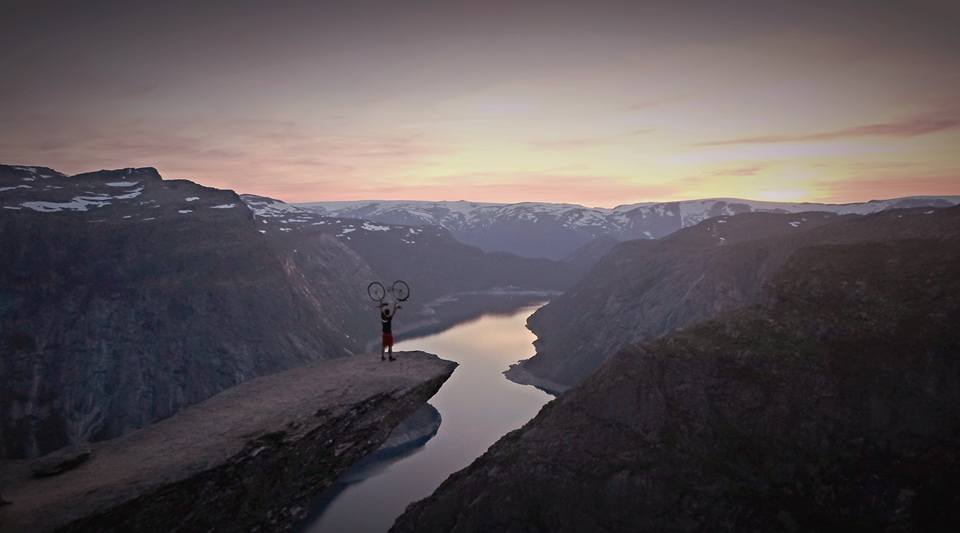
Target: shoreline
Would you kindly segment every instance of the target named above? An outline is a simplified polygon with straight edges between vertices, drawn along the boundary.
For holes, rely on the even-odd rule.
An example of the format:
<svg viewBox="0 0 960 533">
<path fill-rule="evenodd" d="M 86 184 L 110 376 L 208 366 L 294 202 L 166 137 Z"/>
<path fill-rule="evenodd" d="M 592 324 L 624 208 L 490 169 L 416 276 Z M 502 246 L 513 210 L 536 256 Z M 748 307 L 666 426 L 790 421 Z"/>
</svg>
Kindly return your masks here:
<svg viewBox="0 0 960 533">
<path fill-rule="evenodd" d="M 560 384 L 548 379 L 539 377 L 524 368 L 521 361 L 511 365 L 507 370 L 503 371 L 504 377 L 515 384 L 532 386 L 542 391 L 557 398 L 572 387 Z"/>
</svg>

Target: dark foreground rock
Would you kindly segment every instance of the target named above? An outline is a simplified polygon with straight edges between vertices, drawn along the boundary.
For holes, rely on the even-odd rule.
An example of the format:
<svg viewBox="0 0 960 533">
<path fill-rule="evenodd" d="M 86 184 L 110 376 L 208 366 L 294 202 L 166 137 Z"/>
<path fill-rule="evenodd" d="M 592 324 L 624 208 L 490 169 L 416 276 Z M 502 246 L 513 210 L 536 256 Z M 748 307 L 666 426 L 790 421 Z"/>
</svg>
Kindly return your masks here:
<svg viewBox="0 0 960 533">
<path fill-rule="evenodd" d="M 587 379 L 548 405 L 526 426 L 505 436 L 469 467 L 449 477 L 431 497 L 409 506 L 392 531 L 492 532 L 579 531 L 960 531 L 960 494 L 955 490 L 960 468 L 960 237 L 929 237 L 856 244 L 811 246 L 797 251 L 771 282 L 760 305 L 738 310 L 643 345 L 621 351 Z"/>
<path fill-rule="evenodd" d="M 330 485 L 345 469 L 380 446 L 398 423 L 417 410 L 446 380 L 457 365 L 422 352 L 402 352 L 395 363 L 381 363 L 378 356 L 366 355 L 324 362 L 248 381 L 184 410 L 170 418 L 112 440 L 94 444 L 91 460 L 56 477 L 31 478 L 27 460 L 5 463 L 0 480 L 4 496 L 14 503 L 0 510 L 0 531 L 271 531 L 289 529 L 305 515 L 309 500 Z"/>
<path fill-rule="evenodd" d="M 92 452 L 89 444 L 84 443 L 64 448 L 33 461 L 30 466 L 34 476 L 40 477 L 57 475 L 76 467 L 85 462 L 90 458 Z"/>
</svg>

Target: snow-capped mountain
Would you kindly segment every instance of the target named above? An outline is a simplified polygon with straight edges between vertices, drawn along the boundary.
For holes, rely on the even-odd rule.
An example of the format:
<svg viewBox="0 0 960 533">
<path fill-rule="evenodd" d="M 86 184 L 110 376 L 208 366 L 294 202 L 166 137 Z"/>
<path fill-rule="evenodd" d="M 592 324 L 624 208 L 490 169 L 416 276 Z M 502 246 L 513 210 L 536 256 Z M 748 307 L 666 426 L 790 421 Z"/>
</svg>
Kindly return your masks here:
<svg viewBox="0 0 960 533">
<path fill-rule="evenodd" d="M 270 198 L 245 194 L 240 197 L 254 214 L 260 233 L 302 238 L 315 234 L 331 237 L 350 248 L 368 263 L 374 271 L 385 279 L 403 278 L 418 287 L 418 300 L 430 299 L 455 292 L 488 289 L 497 286 L 513 286 L 531 289 L 561 289 L 573 283 L 588 268 L 580 265 L 502 253 L 489 253 L 455 239 L 449 230 L 439 225 L 415 225 L 343 216 L 328 216 L 315 211 Z"/>
<path fill-rule="evenodd" d="M 250 216 L 234 191 L 208 188 L 186 180 L 163 180 L 153 168 L 133 168 L 100 171 L 69 176 L 45 167 L 10 166 L 0 165 L 0 207 L 9 214 L 13 212 L 55 214 L 62 216 L 76 215 L 75 220 L 93 224 L 119 222 L 169 222 L 173 220 L 184 221 L 193 218 Z"/>
<path fill-rule="evenodd" d="M 846 204 L 770 202 L 724 198 L 622 205 L 615 208 L 592 208 L 574 204 L 558 204 L 529 202 L 509 204 L 467 202 L 379 201 L 323 202 L 306 203 L 299 206 L 327 216 L 361 218 L 387 224 L 436 225 L 448 230 L 459 240 L 488 251 L 505 251 L 529 257 L 565 258 L 581 247 L 597 238 L 624 240 L 643 238 L 659 238 L 712 217 L 750 212 L 768 212 L 791 213 L 810 211 L 822 211 L 840 214 L 868 214 L 892 208 L 926 206 L 947 207 L 960 203 L 960 197 L 911 197 Z"/>
<path fill-rule="evenodd" d="M 328 216 L 356 217 L 383 223 L 439 226 L 448 230 L 460 241 L 488 251 L 504 251 L 530 257 L 563 258 L 595 238 L 621 232 L 617 230 L 621 224 L 612 210 L 588 208 L 571 204 L 530 203 L 503 204 L 468 202 L 381 202 L 336 202 L 299 204 L 303 207 Z"/>
<path fill-rule="evenodd" d="M 260 225 L 259 232 L 266 234 L 273 232 L 287 233 L 309 231 L 315 231 L 331 235 L 349 245 L 356 239 L 363 239 L 373 237 L 385 237 L 407 246 L 417 245 L 417 240 L 450 238 L 449 232 L 439 225 L 414 225 L 374 222 L 360 218 L 334 215 L 326 216 L 316 211 L 300 207 L 267 197 L 247 194 L 242 194 L 241 198 L 254 214 Z"/>
</svg>

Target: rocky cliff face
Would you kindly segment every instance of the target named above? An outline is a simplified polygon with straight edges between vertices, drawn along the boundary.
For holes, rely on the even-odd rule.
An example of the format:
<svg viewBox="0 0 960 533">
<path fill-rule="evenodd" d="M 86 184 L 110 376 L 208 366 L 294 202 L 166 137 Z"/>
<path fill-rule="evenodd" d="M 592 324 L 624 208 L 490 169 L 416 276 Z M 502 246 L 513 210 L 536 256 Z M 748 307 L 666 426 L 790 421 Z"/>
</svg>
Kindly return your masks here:
<svg viewBox="0 0 960 533">
<path fill-rule="evenodd" d="M 547 406 L 526 426 L 504 437 L 472 465 L 450 477 L 432 496 L 409 507 L 393 531 L 956 531 L 960 525 L 960 501 L 953 487 L 960 472 L 960 281 L 960 212 L 955 209 L 912 218 L 909 212 L 891 215 L 913 230 L 870 241 L 842 244 L 814 244 L 797 249 L 771 278 L 757 305 L 736 310 L 641 346 L 624 349 L 583 382 Z M 862 221 L 881 226 L 889 220 Z"/>
<path fill-rule="evenodd" d="M 309 362 L 358 352 L 369 332 L 362 288 L 372 274 L 364 261 L 335 239 L 321 234 L 295 240 L 261 232 L 254 215 L 234 192 L 207 188 L 185 180 L 163 180 L 153 168 L 129 169 L 66 176 L 46 168 L 0 166 L 0 249 L 4 250 L 0 277 L 0 456 L 19 457 L 41 454 L 69 443 L 110 438 L 167 416 L 249 378 Z"/>
<path fill-rule="evenodd" d="M 537 336 L 536 355 L 507 373 L 515 381 L 532 383 L 556 392 L 564 390 L 593 372 L 610 355 L 631 343 L 643 342 L 724 311 L 758 302 L 763 287 L 797 249 L 816 244 L 847 243 L 938 234 L 953 235 L 959 231 L 942 219 L 956 217 L 957 209 L 938 210 L 922 208 L 885 211 L 866 216 L 811 213 L 785 214 L 751 213 L 713 218 L 659 240 L 632 240 L 616 246 L 580 283 L 536 312 L 527 324 Z"/>
</svg>

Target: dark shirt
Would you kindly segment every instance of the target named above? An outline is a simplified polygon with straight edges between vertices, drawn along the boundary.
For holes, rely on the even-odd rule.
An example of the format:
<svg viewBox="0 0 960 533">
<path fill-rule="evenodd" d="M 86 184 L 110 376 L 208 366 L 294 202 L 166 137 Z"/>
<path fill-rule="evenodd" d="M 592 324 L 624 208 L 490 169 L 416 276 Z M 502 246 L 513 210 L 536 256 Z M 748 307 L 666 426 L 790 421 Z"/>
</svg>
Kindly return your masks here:
<svg viewBox="0 0 960 533">
<path fill-rule="evenodd" d="M 381 313 L 382 329 L 383 333 L 392 333 L 392 321 L 393 317 L 392 315 L 388 317 L 383 313 Z"/>
</svg>

